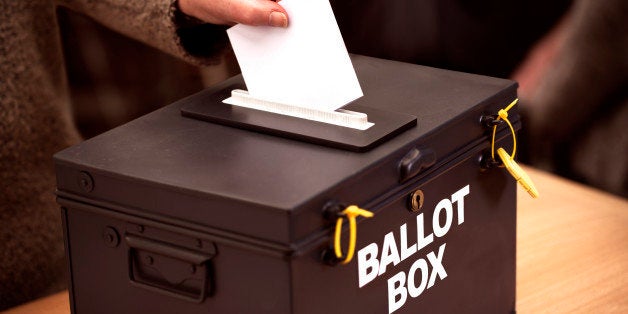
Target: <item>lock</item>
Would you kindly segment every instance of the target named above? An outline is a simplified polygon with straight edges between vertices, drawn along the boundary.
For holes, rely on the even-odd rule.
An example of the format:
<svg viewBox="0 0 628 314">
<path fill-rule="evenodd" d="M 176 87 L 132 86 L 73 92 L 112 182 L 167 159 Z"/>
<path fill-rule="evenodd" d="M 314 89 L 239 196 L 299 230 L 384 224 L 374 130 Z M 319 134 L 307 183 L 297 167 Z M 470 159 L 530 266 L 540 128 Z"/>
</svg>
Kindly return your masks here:
<svg viewBox="0 0 628 314">
<path fill-rule="evenodd" d="M 424 194 L 422 190 L 418 189 L 416 190 L 410 194 L 409 201 L 409 207 L 410 211 L 414 212 L 418 212 L 422 209 L 424 202 Z"/>
</svg>

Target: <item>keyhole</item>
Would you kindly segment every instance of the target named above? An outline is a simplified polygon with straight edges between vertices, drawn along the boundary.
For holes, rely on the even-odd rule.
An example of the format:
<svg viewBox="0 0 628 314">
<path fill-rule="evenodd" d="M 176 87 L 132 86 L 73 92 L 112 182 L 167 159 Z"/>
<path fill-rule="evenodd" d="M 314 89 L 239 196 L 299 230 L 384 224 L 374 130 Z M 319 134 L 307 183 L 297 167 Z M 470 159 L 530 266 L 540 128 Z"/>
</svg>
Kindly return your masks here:
<svg viewBox="0 0 628 314">
<path fill-rule="evenodd" d="M 410 196 L 410 210 L 414 212 L 416 212 L 420 211 L 423 206 L 424 200 L 424 194 L 422 190 L 415 190 Z"/>
</svg>

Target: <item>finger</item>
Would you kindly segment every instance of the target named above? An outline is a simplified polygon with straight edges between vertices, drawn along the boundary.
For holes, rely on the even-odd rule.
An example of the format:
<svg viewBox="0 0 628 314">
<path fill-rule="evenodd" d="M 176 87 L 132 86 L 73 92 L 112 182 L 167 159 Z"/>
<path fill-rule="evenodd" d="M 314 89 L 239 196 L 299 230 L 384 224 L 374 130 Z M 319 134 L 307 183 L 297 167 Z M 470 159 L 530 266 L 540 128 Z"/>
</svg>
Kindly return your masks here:
<svg viewBox="0 0 628 314">
<path fill-rule="evenodd" d="M 268 0 L 238 0 L 229 2 L 228 13 L 234 22 L 250 25 L 259 26 L 266 26 L 287 27 L 288 23 L 288 15 L 284 8 L 276 2 Z"/>
<path fill-rule="evenodd" d="M 228 15 L 226 13 L 228 4 L 230 0 L 220 0 L 211 2 L 207 0 L 178 0 L 177 3 L 178 9 L 185 14 L 196 18 L 208 23 L 222 25 L 226 25 L 234 22 L 225 19 Z"/>
<path fill-rule="evenodd" d="M 206 0 L 179 0 L 178 5 L 182 12 L 195 17 L 209 23 L 216 24 L 232 25 L 238 23 L 250 25 L 265 25 L 282 27 L 286 27 L 288 23 L 287 13 L 283 7 L 275 2 L 270 0 L 216 0 L 212 1 Z"/>
</svg>

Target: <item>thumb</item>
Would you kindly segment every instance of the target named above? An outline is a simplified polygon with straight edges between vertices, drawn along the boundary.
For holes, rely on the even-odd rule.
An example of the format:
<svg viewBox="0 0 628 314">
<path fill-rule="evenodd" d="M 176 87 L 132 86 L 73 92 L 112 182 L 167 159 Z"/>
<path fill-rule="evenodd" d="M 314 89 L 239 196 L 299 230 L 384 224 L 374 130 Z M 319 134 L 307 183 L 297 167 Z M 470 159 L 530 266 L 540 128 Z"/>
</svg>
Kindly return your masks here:
<svg viewBox="0 0 628 314">
<path fill-rule="evenodd" d="M 237 0 L 231 2 L 230 8 L 232 20 L 238 23 L 257 26 L 263 26 L 288 27 L 288 15 L 284 8 L 276 2 L 269 0 Z"/>
</svg>

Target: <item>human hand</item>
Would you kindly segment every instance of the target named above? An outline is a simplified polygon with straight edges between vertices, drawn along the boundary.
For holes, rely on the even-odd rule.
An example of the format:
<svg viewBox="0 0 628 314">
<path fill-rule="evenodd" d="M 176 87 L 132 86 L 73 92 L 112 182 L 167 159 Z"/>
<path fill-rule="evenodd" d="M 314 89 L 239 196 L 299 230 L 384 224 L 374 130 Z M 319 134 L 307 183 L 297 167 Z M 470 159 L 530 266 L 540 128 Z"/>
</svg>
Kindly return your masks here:
<svg viewBox="0 0 628 314">
<path fill-rule="evenodd" d="M 264 26 L 287 27 L 288 23 L 287 13 L 281 5 L 271 0 L 178 0 L 179 9 L 184 13 L 188 15 L 209 23 L 215 24 L 232 25 L 238 23 L 257 26 Z"/>
</svg>

